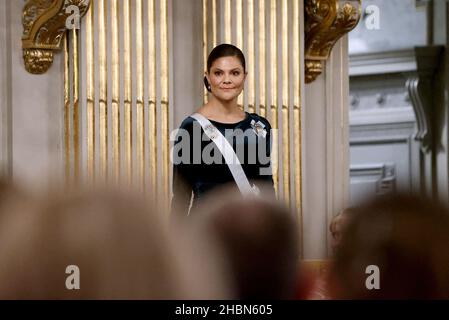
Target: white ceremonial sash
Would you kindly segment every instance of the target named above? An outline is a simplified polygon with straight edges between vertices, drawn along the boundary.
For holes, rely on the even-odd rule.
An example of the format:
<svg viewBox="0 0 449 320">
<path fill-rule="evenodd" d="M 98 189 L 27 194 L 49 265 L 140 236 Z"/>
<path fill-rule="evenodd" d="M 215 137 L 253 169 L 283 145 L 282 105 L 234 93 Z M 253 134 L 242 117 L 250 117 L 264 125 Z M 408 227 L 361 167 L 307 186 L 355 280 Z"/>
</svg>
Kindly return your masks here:
<svg viewBox="0 0 449 320">
<path fill-rule="evenodd" d="M 259 196 L 260 192 L 259 188 L 254 184 L 251 186 L 249 181 L 237 156 L 231 145 L 228 141 L 223 135 L 207 118 L 197 112 L 190 116 L 197 120 L 205 132 L 208 137 L 214 142 L 223 156 L 238 187 L 241 193 L 245 196 L 250 195 L 254 195 Z"/>
</svg>

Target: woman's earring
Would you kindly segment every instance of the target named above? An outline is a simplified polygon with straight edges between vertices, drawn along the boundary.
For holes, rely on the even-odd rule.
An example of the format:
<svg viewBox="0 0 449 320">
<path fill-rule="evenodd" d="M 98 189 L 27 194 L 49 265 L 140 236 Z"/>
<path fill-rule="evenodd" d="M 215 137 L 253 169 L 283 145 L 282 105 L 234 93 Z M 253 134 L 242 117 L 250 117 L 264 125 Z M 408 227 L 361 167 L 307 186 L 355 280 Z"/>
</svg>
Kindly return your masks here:
<svg viewBox="0 0 449 320">
<path fill-rule="evenodd" d="M 207 87 L 208 91 L 211 91 L 211 86 L 209 84 Z"/>
</svg>

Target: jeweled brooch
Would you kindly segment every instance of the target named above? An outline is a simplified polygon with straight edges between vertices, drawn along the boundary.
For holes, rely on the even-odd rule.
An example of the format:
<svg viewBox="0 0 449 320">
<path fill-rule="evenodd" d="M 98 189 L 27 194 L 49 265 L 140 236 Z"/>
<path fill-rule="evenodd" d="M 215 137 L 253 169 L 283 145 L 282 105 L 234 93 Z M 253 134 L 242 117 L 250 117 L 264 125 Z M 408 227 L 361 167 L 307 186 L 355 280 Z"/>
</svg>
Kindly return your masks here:
<svg viewBox="0 0 449 320">
<path fill-rule="evenodd" d="M 251 126 L 253 130 L 256 134 L 258 137 L 262 137 L 265 138 L 267 133 L 266 129 L 265 128 L 265 124 L 263 124 L 260 120 L 256 122 L 257 121 L 253 120 L 251 122 Z"/>
</svg>

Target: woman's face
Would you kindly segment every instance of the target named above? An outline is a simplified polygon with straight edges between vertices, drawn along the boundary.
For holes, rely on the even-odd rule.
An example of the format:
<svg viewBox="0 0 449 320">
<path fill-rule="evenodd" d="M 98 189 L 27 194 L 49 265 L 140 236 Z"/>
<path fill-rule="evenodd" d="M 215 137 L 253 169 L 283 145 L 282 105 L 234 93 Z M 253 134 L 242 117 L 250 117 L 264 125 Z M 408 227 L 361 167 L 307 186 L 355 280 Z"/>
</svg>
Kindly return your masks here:
<svg viewBox="0 0 449 320">
<path fill-rule="evenodd" d="M 210 85 L 212 94 L 217 98 L 224 101 L 230 101 L 238 97 L 242 91 L 244 86 L 244 82 L 246 78 L 246 74 L 240 61 L 237 57 L 232 56 L 222 57 L 214 61 L 209 72 L 205 72 Z"/>
</svg>

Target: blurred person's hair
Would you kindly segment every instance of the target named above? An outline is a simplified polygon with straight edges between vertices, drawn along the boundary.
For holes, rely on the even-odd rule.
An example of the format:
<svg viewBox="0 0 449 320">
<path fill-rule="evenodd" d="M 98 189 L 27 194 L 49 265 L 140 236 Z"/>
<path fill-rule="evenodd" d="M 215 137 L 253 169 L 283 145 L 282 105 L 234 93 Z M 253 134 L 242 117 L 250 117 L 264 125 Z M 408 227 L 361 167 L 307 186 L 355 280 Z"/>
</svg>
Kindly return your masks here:
<svg viewBox="0 0 449 320">
<path fill-rule="evenodd" d="M 3 223 L 2 220 L 5 219 L 10 215 L 14 215 L 19 212 L 26 211 L 33 205 L 34 197 L 30 194 L 10 181 L 11 180 L 1 177 L 0 178 L 0 225 Z"/>
<path fill-rule="evenodd" d="M 11 201 L 16 199 L 22 195 L 23 195 L 23 192 L 8 180 L 7 179 L 0 176 L 0 208 L 1 208 L 5 205 Z"/>
<path fill-rule="evenodd" d="M 341 238 L 344 230 L 347 226 L 351 217 L 352 217 L 354 210 L 353 208 L 345 208 L 339 212 L 333 217 L 329 226 L 329 230 L 331 234 L 331 243 L 333 251 L 335 252 L 341 241 Z"/>
<path fill-rule="evenodd" d="M 292 299 L 295 294 L 298 269 L 298 240 L 297 225 L 290 211 L 273 198 L 259 198 L 251 197 L 245 198 L 227 185 L 211 193 L 199 208 L 195 218 L 200 220 L 211 231 L 222 246 L 226 261 L 232 271 L 237 299 Z"/>
<path fill-rule="evenodd" d="M 374 200 L 352 210 L 351 218 L 348 225 L 343 232 L 342 240 L 335 255 L 330 272 L 329 281 L 332 298 L 341 299 L 432 299 L 449 298 L 449 217 L 446 208 L 439 204 L 421 198 L 408 195 L 397 195 Z M 379 288 L 368 289 L 367 284 L 368 277 L 375 274 L 367 266 L 375 266 L 379 268 Z"/>
<path fill-rule="evenodd" d="M 220 299 L 229 297 L 218 269 L 214 269 L 208 259 L 212 259 L 213 253 L 207 252 L 191 254 L 186 248 L 180 248 L 178 243 L 169 236 L 168 230 L 161 220 L 156 208 L 151 201 L 145 201 L 142 197 L 115 191 L 74 192 L 66 196 L 50 196 L 47 200 L 35 205 L 33 210 L 8 216 L 0 226 L 0 298 L 5 299 Z M 66 280 L 69 275 L 65 271 L 68 265 L 76 265 L 80 271 L 80 290 L 70 290 L 66 289 Z M 182 241 L 190 244 L 190 249 L 194 248 L 196 242 L 186 233 L 179 233 Z"/>
</svg>

